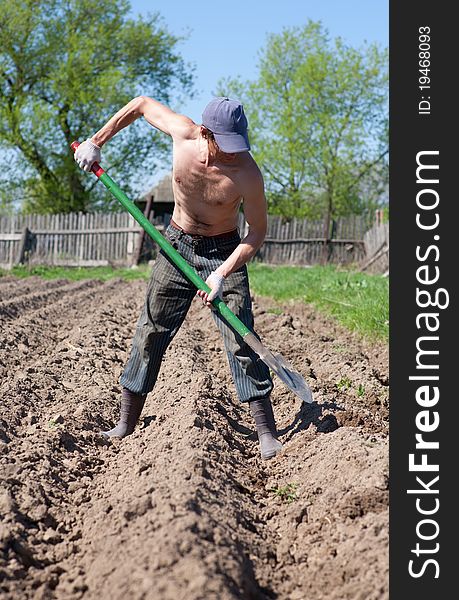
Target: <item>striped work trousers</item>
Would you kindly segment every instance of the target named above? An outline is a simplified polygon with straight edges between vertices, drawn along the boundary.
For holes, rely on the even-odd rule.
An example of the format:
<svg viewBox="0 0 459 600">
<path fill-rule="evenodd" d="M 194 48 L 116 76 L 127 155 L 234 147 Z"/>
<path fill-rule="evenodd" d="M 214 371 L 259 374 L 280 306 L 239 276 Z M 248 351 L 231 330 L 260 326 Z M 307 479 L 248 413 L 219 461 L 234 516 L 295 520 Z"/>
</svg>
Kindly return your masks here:
<svg viewBox="0 0 459 600">
<path fill-rule="evenodd" d="M 120 380 L 121 385 L 135 393 L 146 394 L 153 389 L 160 369 L 162 358 L 169 344 L 181 326 L 196 293 L 196 289 L 161 250 L 154 265 L 152 275 L 148 285 L 145 303 L 139 319 L 133 340 L 131 354 Z M 231 329 L 216 311 L 210 311 L 222 335 L 232 375 L 240 401 L 247 402 L 269 396 L 273 386 L 268 367 L 258 357 L 244 341 L 242 337 Z M 241 241 L 237 231 L 232 237 L 201 237 L 191 236 L 170 224 L 164 235 L 204 280 L 230 256 Z M 250 330 L 254 325 L 247 270 L 245 264 L 225 280 L 223 291 L 223 299 L 229 307 Z"/>
</svg>

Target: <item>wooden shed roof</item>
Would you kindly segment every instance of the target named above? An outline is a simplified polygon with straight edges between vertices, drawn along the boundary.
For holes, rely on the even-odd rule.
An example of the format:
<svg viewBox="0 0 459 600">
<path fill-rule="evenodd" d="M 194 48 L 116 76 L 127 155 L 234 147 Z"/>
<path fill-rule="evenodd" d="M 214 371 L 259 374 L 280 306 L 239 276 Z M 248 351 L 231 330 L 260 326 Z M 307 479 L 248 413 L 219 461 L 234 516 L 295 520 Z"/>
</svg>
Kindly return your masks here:
<svg viewBox="0 0 459 600">
<path fill-rule="evenodd" d="M 153 203 L 160 202 L 164 203 L 165 202 L 174 203 L 174 200 L 172 186 L 172 173 L 169 173 L 163 177 L 146 195 L 153 194 Z"/>
</svg>

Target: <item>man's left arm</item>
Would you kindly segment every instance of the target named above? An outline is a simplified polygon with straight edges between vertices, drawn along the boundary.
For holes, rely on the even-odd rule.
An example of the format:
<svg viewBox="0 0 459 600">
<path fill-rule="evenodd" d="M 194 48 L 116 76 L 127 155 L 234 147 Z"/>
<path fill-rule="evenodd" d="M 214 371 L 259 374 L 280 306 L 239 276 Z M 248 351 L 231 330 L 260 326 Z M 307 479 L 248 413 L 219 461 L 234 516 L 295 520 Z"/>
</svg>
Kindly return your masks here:
<svg viewBox="0 0 459 600">
<path fill-rule="evenodd" d="M 267 227 L 267 209 L 262 176 L 258 169 L 253 177 L 244 194 L 243 202 L 244 212 L 246 221 L 249 226 L 249 230 L 247 234 L 234 251 L 210 276 L 206 282 L 213 290 L 208 296 L 205 292 L 199 291 L 198 294 L 209 307 L 215 297 L 220 294 L 223 287 L 224 280 L 235 271 L 252 259 L 263 243 L 266 235 Z"/>
</svg>

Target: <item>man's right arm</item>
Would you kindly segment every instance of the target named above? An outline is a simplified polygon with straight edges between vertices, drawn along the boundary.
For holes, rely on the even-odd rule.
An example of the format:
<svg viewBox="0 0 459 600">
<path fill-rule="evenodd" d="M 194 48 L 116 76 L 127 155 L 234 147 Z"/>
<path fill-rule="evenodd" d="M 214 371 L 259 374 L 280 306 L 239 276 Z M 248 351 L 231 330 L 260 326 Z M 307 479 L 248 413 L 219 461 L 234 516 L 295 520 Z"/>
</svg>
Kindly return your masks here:
<svg viewBox="0 0 459 600">
<path fill-rule="evenodd" d="M 100 147 L 102 146 L 121 130 L 142 116 L 154 127 L 173 137 L 186 137 L 190 129 L 195 125 L 191 119 L 182 115 L 176 113 L 166 106 L 151 98 L 142 96 L 133 99 L 116 113 L 91 139 L 93 143 Z"/>
<path fill-rule="evenodd" d="M 174 139 L 186 139 L 192 135 L 193 128 L 197 127 L 192 120 L 182 115 L 177 114 L 166 106 L 148 97 L 140 96 L 131 101 L 122 108 L 95 134 L 79 146 L 75 153 L 75 159 L 81 168 L 89 172 L 93 163 L 101 160 L 100 148 L 122 129 L 126 127 L 142 116 L 153 126 L 169 135 Z"/>
</svg>

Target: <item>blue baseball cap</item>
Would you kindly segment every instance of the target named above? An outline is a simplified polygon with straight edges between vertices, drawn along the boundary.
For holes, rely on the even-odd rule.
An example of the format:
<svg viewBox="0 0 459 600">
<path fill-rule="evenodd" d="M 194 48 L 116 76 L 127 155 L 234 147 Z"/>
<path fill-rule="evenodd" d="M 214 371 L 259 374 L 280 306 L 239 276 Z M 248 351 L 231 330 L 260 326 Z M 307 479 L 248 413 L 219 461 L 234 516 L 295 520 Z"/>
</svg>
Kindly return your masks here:
<svg viewBox="0 0 459 600">
<path fill-rule="evenodd" d="M 250 147 L 247 129 L 248 123 L 241 103 L 226 97 L 216 97 L 205 107 L 202 117 L 202 124 L 213 133 L 216 141 L 221 150 L 226 153 L 237 153 L 251 150 Z"/>
</svg>

